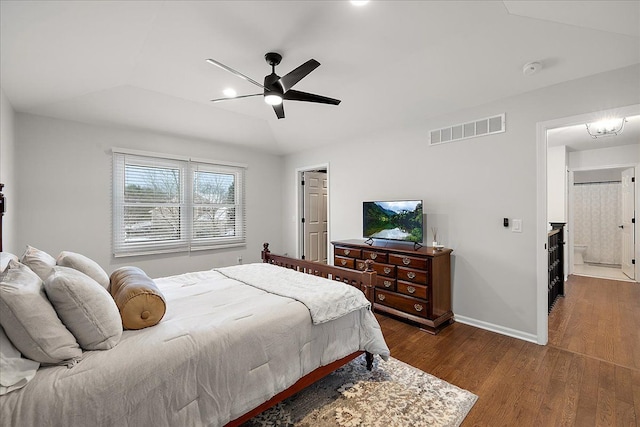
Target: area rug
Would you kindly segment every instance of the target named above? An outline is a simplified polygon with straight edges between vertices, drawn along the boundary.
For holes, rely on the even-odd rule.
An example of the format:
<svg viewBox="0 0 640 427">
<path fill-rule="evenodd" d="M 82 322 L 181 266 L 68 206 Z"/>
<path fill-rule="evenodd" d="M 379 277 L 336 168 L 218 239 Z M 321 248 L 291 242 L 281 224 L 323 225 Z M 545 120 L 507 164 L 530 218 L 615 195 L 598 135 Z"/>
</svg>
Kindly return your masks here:
<svg viewBox="0 0 640 427">
<path fill-rule="evenodd" d="M 376 357 L 373 371 L 367 371 L 364 357 L 360 356 L 343 367 L 316 383 L 245 423 L 245 427 L 278 427 L 282 426 L 303 427 L 387 427 L 426 426 L 451 427 L 460 425 L 476 401 L 477 396 L 393 358 L 385 362 Z"/>
</svg>

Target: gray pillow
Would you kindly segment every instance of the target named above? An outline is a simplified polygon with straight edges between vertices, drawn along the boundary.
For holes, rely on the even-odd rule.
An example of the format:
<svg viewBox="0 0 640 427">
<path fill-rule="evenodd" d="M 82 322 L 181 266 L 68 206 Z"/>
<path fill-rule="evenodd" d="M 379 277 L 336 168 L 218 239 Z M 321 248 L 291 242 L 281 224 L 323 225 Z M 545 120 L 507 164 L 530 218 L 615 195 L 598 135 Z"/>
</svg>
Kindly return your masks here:
<svg viewBox="0 0 640 427">
<path fill-rule="evenodd" d="M 10 260 L 13 260 L 18 261 L 18 257 L 16 255 L 6 252 L 0 252 L 0 272 L 5 270 L 7 267 Z"/>
<path fill-rule="evenodd" d="M 82 356 L 82 351 L 71 332 L 66 328 L 58 317 L 53 307 L 45 295 L 42 280 L 26 266 L 15 261 L 10 261 L 7 269 L 0 274 L 0 323 L 6 334 L 14 345 L 25 357 L 41 363 L 50 364 L 63 364 L 72 365 Z"/>
<path fill-rule="evenodd" d="M 120 340 L 123 329 L 119 311 L 115 302 L 107 290 L 90 277 L 79 271 L 68 267 L 56 266 L 43 285 L 47 295 L 63 323 L 74 335 L 83 350 L 107 350 L 114 347 Z"/>
<path fill-rule="evenodd" d="M 109 277 L 99 264 L 85 256 L 77 253 L 67 251 L 63 251 L 58 256 L 55 263 L 60 266 L 69 267 L 79 271 L 85 274 L 93 279 L 106 289 L 109 289 Z"/>
<path fill-rule="evenodd" d="M 52 256 L 45 252 L 36 248 L 27 245 L 27 248 L 20 260 L 20 262 L 30 268 L 34 272 L 43 280 L 50 274 L 51 270 L 56 264 L 56 260 Z"/>
</svg>

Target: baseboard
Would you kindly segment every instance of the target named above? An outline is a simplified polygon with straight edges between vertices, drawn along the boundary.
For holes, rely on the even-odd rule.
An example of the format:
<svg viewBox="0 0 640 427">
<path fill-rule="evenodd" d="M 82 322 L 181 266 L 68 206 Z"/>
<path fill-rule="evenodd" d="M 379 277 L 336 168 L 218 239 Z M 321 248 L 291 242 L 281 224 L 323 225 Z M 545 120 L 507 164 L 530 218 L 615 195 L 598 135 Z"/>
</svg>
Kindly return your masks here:
<svg viewBox="0 0 640 427">
<path fill-rule="evenodd" d="M 455 321 L 461 323 L 494 332 L 511 337 L 538 344 L 537 335 L 520 331 L 487 322 L 455 314 L 454 319 Z"/>
</svg>

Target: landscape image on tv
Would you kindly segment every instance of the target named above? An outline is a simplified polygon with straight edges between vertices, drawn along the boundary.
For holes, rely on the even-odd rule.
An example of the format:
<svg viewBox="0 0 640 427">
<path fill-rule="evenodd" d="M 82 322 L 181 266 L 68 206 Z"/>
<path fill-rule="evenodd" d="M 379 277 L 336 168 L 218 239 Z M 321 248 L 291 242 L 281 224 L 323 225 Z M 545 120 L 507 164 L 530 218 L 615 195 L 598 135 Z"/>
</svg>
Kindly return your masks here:
<svg viewBox="0 0 640 427">
<path fill-rule="evenodd" d="M 363 236 L 366 238 L 375 238 L 393 240 L 400 240 L 421 243 L 423 240 L 423 216 L 422 201 L 377 201 L 375 202 L 363 202 Z"/>
</svg>

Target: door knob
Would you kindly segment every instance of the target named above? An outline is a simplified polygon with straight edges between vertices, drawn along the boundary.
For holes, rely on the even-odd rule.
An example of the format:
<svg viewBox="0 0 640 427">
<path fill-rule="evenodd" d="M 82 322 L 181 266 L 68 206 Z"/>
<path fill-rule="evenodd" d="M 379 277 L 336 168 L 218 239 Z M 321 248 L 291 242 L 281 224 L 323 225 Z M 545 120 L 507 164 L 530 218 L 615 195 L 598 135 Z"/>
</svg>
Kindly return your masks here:
<svg viewBox="0 0 640 427">
<path fill-rule="evenodd" d="M 624 225 L 620 225 L 617 227 L 623 229 L 624 227 Z"/>
</svg>

